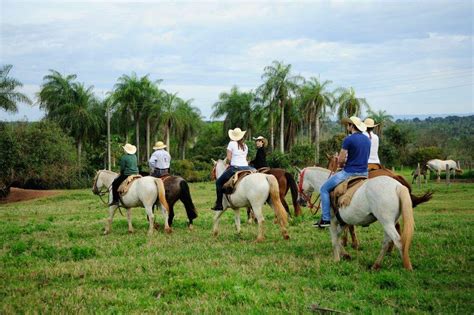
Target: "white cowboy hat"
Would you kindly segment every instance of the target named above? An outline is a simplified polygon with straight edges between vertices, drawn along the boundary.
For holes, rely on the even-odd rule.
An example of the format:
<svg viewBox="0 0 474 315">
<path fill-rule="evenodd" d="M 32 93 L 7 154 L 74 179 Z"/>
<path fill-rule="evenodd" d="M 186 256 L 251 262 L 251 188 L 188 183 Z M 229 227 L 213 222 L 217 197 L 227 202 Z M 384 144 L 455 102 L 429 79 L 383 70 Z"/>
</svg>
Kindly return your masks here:
<svg viewBox="0 0 474 315">
<path fill-rule="evenodd" d="M 157 141 L 153 147 L 154 151 L 155 150 L 163 149 L 167 147 L 162 141 Z"/>
<path fill-rule="evenodd" d="M 123 146 L 122 147 L 126 153 L 131 154 L 135 154 L 137 150 L 136 146 L 132 145 L 128 143 Z"/>
<path fill-rule="evenodd" d="M 366 118 L 364 121 L 364 123 L 367 127 L 368 128 L 373 128 L 379 125 L 380 124 L 375 124 L 374 120 L 370 118 Z"/>
<path fill-rule="evenodd" d="M 355 116 L 353 116 L 349 118 L 344 118 L 342 119 L 342 123 L 346 124 L 350 123 L 355 125 L 358 130 L 362 132 L 367 130 L 367 126 L 361 120 L 361 119 Z"/>
<path fill-rule="evenodd" d="M 265 147 L 268 145 L 268 141 L 265 137 L 261 136 L 257 136 L 259 137 L 254 138 L 256 137 L 253 138 L 254 141 L 262 141 Z"/>
<path fill-rule="evenodd" d="M 239 128 L 234 128 L 236 129 L 230 129 L 228 132 L 229 138 L 234 141 L 238 141 L 242 139 L 244 136 L 246 132 L 247 131 L 243 131 Z"/>
</svg>

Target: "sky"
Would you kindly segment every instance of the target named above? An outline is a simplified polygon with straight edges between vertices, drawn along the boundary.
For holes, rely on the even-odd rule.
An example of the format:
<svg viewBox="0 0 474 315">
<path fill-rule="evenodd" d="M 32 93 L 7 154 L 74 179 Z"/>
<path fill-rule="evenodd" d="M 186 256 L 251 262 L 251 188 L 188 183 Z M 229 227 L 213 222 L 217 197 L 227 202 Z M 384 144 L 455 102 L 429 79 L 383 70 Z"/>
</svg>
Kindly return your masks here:
<svg viewBox="0 0 474 315">
<path fill-rule="evenodd" d="M 276 60 L 292 65 L 292 74 L 332 81 L 330 88 L 353 87 L 357 96 L 365 98 L 373 110 L 384 110 L 393 115 L 474 114 L 473 89 L 473 1 L 450 0 L 446 1 L 145 1 L 16 1 L 0 0 L 0 63 L 14 65 L 9 75 L 23 83 L 22 91 L 35 101 L 44 77 L 51 68 L 63 74 L 76 74 L 79 82 L 93 87 L 97 96 L 103 98 L 123 74 L 149 75 L 152 80 L 162 80 L 161 87 L 185 99 L 193 99 L 192 105 L 199 108 L 204 119 L 210 119 L 213 105 L 221 92 L 229 91 L 234 84 L 245 92 L 261 85 L 264 68 Z M 37 105 L 20 104 L 18 114 L 10 114 L 0 109 L 0 120 L 40 120 L 44 114 Z"/>
</svg>

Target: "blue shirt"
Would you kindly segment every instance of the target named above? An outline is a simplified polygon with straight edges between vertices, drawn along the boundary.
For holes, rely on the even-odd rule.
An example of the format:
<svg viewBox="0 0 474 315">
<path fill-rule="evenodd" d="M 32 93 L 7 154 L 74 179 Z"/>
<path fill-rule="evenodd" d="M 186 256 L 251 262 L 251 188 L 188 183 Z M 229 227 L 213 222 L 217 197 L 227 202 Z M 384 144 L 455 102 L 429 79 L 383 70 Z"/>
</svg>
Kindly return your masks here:
<svg viewBox="0 0 474 315">
<path fill-rule="evenodd" d="M 348 151 L 347 161 L 344 167 L 344 171 L 351 173 L 368 172 L 368 160 L 370 155 L 370 151 L 371 143 L 368 137 L 361 133 L 357 132 L 346 137 L 343 142 L 342 148 Z"/>
</svg>

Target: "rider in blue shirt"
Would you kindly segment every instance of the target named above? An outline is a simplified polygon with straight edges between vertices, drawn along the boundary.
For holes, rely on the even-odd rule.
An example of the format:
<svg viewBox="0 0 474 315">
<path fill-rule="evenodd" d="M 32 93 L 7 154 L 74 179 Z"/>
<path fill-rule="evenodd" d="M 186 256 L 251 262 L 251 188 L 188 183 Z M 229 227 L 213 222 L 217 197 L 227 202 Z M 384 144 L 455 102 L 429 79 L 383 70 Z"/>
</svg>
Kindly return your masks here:
<svg viewBox="0 0 474 315">
<path fill-rule="evenodd" d="M 369 159 L 371 143 L 368 137 L 361 133 L 367 129 L 366 125 L 357 117 L 353 116 L 348 119 L 344 119 L 343 122 L 347 124 L 347 130 L 349 131 L 350 135 L 343 140 L 342 148 L 339 154 L 338 160 L 341 166 L 344 165 L 344 169 L 330 177 L 320 188 L 320 194 L 322 210 L 322 218 L 316 225 L 321 228 L 328 227 L 330 224 L 330 193 L 336 186 L 344 181 L 348 178 L 354 176 L 368 176 L 368 159 Z"/>
</svg>

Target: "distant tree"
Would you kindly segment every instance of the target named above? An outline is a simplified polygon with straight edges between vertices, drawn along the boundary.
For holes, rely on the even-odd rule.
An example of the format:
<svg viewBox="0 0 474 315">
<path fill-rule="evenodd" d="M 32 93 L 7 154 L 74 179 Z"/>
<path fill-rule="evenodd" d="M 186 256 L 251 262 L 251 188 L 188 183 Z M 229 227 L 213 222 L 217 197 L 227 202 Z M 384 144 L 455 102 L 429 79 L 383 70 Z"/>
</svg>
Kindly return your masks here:
<svg viewBox="0 0 474 315">
<path fill-rule="evenodd" d="M 186 147 L 189 141 L 196 136 L 200 128 L 202 123 L 201 116 L 199 109 L 195 107 L 191 106 L 192 100 L 179 100 L 176 110 L 178 116 L 181 123 L 176 131 L 176 137 L 177 135 L 179 149 L 181 153 L 181 159 L 186 159 Z"/>
<path fill-rule="evenodd" d="M 171 94 L 173 93 L 165 93 L 163 97 L 163 103 L 161 117 L 161 124 L 164 129 L 165 139 L 168 150 L 171 150 L 170 145 L 170 139 L 171 133 L 180 127 L 181 122 L 179 118 L 179 114 L 176 110 L 181 99 L 177 95 L 177 93 Z"/>
<path fill-rule="evenodd" d="M 340 121 L 345 117 L 360 116 L 362 108 L 364 107 L 368 108 L 369 106 L 365 98 L 360 98 L 356 97 L 356 93 L 352 87 L 350 88 L 339 88 L 335 90 L 336 96 L 336 102 L 338 106 L 337 111 L 337 116 Z"/>
<path fill-rule="evenodd" d="M 50 70 L 49 74 L 43 77 L 43 83 L 38 94 L 40 108 L 46 111 L 46 118 L 50 118 L 55 119 L 56 111 L 65 104 L 70 103 L 74 96 L 73 93 L 73 86 L 74 80 L 78 77 L 74 74 L 68 75 L 63 75 L 55 70 Z"/>
<path fill-rule="evenodd" d="M 284 142 L 285 120 L 284 113 L 285 115 L 285 107 L 291 104 L 288 99 L 297 93 L 299 85 L 304 79 L 300 76 L 293 76 L 291 73 L 291 64 L 286 65 L 282 62 L 277 61 L 273 61 L 272 65 L 264 67 L 264 74 L 261 76 L 264 82 L 258 89 L 259 92 L 264 100 L 266 100 L 271 107 L 269 109 L 273 107 L 276 101 L 280 110 L 280 152 L 284 154 Z M 272 140 L 273 138 L 273 131 L 272 133 Z"/>
<path fill-rule="evenodd" d="M 9 73 L 12 68 L 12 65 L 5 65 L 0 68 L 0 108 L 8 112 L 14 113 L 18 111 L 17 103 L 20 102 L 32 105 L 32 101 L 24 94 L 17 91 L 17 88 L 24 86 L 20 81 L 8 76 Z"/>
</svg>

